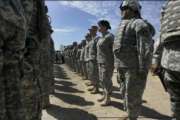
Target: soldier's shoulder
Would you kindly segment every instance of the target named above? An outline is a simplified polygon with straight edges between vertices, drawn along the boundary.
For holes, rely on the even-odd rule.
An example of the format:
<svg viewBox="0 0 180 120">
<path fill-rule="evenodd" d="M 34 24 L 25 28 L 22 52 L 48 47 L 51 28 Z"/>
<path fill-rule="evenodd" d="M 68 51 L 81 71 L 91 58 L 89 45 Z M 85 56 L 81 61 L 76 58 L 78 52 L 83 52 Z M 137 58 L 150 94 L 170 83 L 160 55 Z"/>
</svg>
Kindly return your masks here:
<svg viewBox="0 0 180 120">
<path fill-rule="evenodd" d="M 134 26 L 136 32 L 138 33 L 139 31 L 139 33 L 142 32 L 144 33 L 145 32 L 151 33 L 153 37 L 155 33 L 155 30 L 151 23 L 150 24 L 147 20 L 141 19 L 136 19 L 135 21 L 134 19 L 133 25 L 134 23 L 133 27 Z"/>
<path fill-rule="evenodd" d="M 114 39 L 114 35 L 112 33 L 109 33 L 105 36 L 107 37 L 105 38 Z"/>
<path fill-rule="evenodd" d="M 144 29 L 147 29 L 148 27 L 147 22 L 146 24 L 145 20 L 141 19 L 137 19 L 133 21 L 133 24 L 132 24 L 136 31 L 137 32 L 138 32 Z"/>
</svg>

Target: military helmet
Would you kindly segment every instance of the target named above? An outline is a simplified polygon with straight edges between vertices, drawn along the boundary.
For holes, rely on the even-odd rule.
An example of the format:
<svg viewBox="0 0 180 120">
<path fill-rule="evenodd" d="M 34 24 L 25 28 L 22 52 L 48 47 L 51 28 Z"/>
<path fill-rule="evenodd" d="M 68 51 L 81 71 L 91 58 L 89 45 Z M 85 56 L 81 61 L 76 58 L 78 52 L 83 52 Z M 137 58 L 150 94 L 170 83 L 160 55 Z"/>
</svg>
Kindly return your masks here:
<svg viewBox="0 0 180 120">
<path fill-rule="evenodd" d="M 127 7 L 133 9 L 131 10 L 138 11 L 140 14 L 141 9 L 141 5 L 140 5 L 138 0 L 123 0 L 123 1 L 120 6 L 120 9 L 123 10 L 123 8 Z"/>
</svg>

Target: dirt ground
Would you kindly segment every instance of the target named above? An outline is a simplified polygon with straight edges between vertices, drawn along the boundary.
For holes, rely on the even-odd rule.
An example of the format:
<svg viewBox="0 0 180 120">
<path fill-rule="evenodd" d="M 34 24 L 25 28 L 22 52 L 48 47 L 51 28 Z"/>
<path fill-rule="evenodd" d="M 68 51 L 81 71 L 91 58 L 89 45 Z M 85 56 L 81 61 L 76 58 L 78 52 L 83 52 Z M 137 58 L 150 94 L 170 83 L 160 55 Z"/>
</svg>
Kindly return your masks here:
<svg viewBox="0 0 180 120">
<path fill-rule="evenodd" d="M 124 119 L 122 118 L 126 116 L 126 114 L 123 110 L 123 102 L 119 93 L 119 90 L 118 85 L 116 81 L 116 73 L 114 73 L 113 80 L 114 87 L 113 88 L 112 101 L 110 106 L 106 107 L 101 107 L 99 102 L 97 102 L 97 99 L 101 96 L 99 95 L 93 95 L 88 92 L 85 83 L 89 81 L 85 80 L 82 80 L 80 76 L 77 74 L 71 71 L 70 70 L 66 65 L 56 65 L 54 66 L 55 70 L 54 69 L 55 77 L 55 94 L 50 96 L 51 103 L 52 105 L 48 109 L 43 111 L 43 113 L 42 120 L 119 120 Z M 153 77 L 152 75 L 149 75 L 147 84 L 143 99 L 144 102 L 143 102 L 141 114 L 139 120 L 170 120 L 171 111 L 170 110 L 169 96 L 168 95 L 164 90 L 160 82 L 157 77 Z"/>
</svg>

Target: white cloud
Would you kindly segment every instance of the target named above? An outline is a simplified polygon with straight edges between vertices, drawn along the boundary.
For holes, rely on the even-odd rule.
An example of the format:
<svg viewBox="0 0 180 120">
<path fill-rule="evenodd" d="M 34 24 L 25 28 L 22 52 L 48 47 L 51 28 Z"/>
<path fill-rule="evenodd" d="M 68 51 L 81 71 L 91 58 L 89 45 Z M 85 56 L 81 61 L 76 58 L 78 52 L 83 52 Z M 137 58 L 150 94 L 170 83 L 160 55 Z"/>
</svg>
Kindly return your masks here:
<svg viewBox="0 0 180 120">
<path fill-rule="evenodd" d="M 112 29 L 116 29 L 117 27 L 118 22 L 119 24 L 119 14 L 117 14 L 117 11 L 119 11 L 119 7 L 118 9 L 120 2 L 118 1 L 59 1 L 59 4 L 68 6 L 74 8 L 76 8 L 80 10 L 96 17 L 98 19 L 95 19 L 87 20 L 91 22 L 91 24 L 96 24 L 98 20 L 102 19 L 106 19 L 107 20 L 111 23 Z"/>
<path fill-rule="evenodd" d="M 53 28 L 54 32 L 56 32 L 69 33 L 74 32 L 78 30 L 78 28 L 66 27 L 64 28 Z"/>
</svg>

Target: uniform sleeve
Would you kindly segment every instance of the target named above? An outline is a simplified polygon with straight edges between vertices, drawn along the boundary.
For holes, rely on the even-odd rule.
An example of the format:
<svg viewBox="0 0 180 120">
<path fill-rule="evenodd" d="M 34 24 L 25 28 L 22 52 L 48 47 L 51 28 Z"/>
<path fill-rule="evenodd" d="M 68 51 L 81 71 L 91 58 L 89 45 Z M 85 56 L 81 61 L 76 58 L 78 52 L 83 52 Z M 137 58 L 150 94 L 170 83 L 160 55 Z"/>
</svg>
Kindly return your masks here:
<svg viewBox="0 0 180 120">
<path fill-rule="evenodd" d="M 137 42 L 137 49 L 138 53 L 139 65 L 139 69 L 143 71 L 144 70 L 145 70 L 147 66 L 147 62 L 150 60 L 146 59 L 150 57 L 148 56 L 152 54 L 151 48 L 152 46 L 152 35 L 150 31 L 149 27 L 143 20 L 139 20 L 139 22 L 138 20 L 135 27 Z"/>
<path fill-rule="evenodd" d="M 99 38 L 100 37 L 96 38 L 96 41 L 95 39 L 93 43 L 91 55 L 93 60 L 96 60 L 97 52 L 97 42 Z"/>
<path fill-rule="evenodd" d="M 106 40 L 105 38 L 104 44 L 106 44 L 112 46 L 114 39 L 114 34 L 113 36 L 112 34 L 108 36 Z"/>
</svg>

